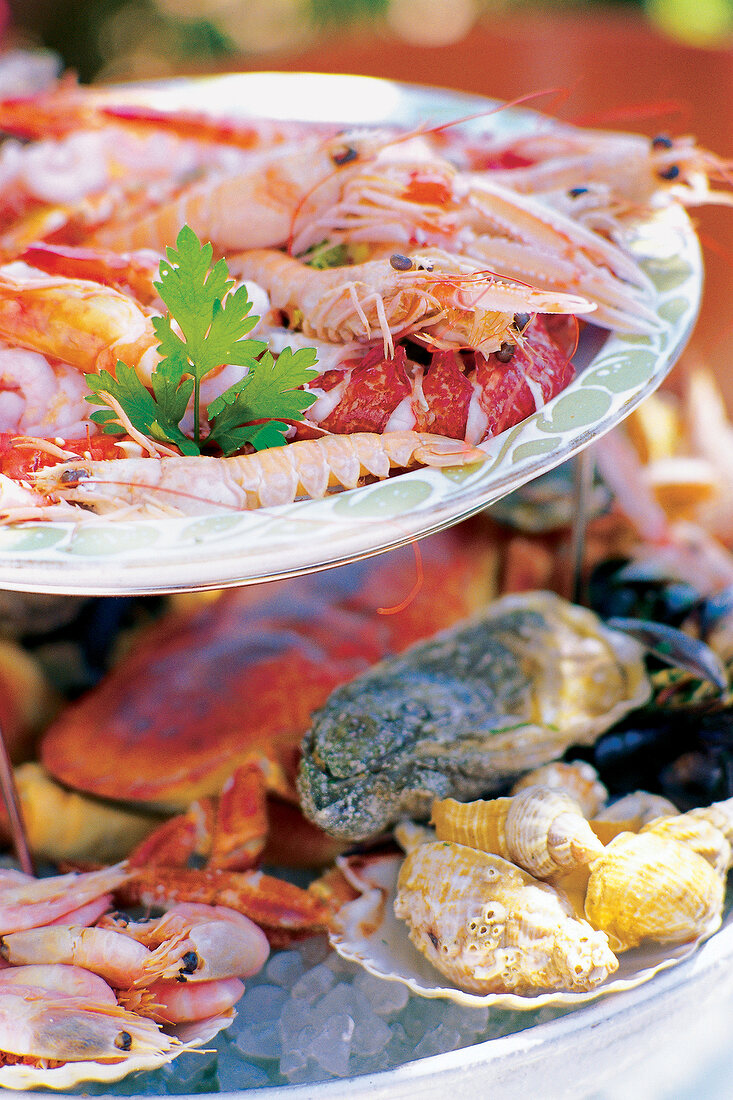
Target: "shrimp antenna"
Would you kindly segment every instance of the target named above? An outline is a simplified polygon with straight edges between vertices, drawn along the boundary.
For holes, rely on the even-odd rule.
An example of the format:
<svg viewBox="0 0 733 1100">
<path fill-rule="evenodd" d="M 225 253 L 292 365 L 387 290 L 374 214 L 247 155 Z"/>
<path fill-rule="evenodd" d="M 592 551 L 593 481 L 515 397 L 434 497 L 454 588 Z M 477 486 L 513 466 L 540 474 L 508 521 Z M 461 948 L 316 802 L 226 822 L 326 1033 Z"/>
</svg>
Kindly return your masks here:
<svg viewBox="0 0 733 1100">
<path fill-rule="evenodd" d="M 407 135 L 401 135 L 395 139 L 395 143 L 422 133 L 438 133 L 444 130 L 478 119 L 484 118 L 524 104 L 547 95 L 552 95 L 556 97 L 556 103 L 563 104 L 569 97 L 573 88 L 549 88 L 527 93 L 512 100 L 499 103 L 494 107 L 483 110 L 442 123 L 424 127 L 418 127 Z"/>
<path fill-rule="evenodd" d="M 424 572 L 421 552 L 417 540 L 411 538 L 410 543 L 414 554 L 416 571 L 416 579 L 410 591 L 402 601 L 395 605 L 388 607 L 380 607 L 376 608 L 377 614 L 384 615 L 389 615 L 398 613 L 408 607 L 414 600 L 422 589 L 424 581 Z"/>
</svg>

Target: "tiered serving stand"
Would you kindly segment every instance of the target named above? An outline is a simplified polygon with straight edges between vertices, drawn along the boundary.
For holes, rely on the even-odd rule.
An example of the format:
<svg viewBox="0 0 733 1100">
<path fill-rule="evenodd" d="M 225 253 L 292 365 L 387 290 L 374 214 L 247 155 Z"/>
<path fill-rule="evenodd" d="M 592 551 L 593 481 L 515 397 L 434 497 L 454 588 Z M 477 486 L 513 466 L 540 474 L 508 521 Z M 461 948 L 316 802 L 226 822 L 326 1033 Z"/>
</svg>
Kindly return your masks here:
<svg viewBox="0 0 733 1100">
<path fill-rule="evenodd" d="M 523 422 L 485 445 L 486 463 L 457 470 L 420 470 L 328 498 L 248 513 L 215 513 L 183 519 L 107 521 L 93 516 L 77 524 L 32 522 L 0 529 L 0 589 L 71 596 L 152 595 L 258 583 L 332 567 L 383 552 L 463 520 L 581 452 L 625 418 L 663 381 L 688 339 L 700 305 L 702 268 L 697 238 L 684 212 L 672 207 L 643 218 L 631 230 L 628 244 L 657 287 L 658 332 L 651 336 L 624 336 L 586 328 L 577 355 L 578 375 L 565 391 Z M 263 1100 L 350 1096 L 380 1098 L 486 1095 L 495 1087 L 501 1097 L 607 1095 L 598 1090 L 641 1056 L 639 1032 L 646 1047 L 660 1047 L 676 1034 L 688 1036 L 704 1001 L 730 994 L 731 979 L 721 980 L 733 946 L 733 929 L 725 927 L 692 958 L 635 990 L 611 995 L 559 1019 L 520 1033 L 347 1082 L 257 1090 Z M 421 126 L 467 118 L 464 127 L 477 132 L 487 128 L 517 135 L 553 124 L 533 111 L 505 108 L 483 98 L 363 77 L 262 72 L 127 87 L 122 93 L 130 100 L 158 107 L 361 125 Z M 17 849 L 23 863 L 29 863 L 9 769 L 6 762 L 3 791 L 14 819 Z M 577 480 L 576 557 L 583 549 L 583 475 Z"/>
</svg>

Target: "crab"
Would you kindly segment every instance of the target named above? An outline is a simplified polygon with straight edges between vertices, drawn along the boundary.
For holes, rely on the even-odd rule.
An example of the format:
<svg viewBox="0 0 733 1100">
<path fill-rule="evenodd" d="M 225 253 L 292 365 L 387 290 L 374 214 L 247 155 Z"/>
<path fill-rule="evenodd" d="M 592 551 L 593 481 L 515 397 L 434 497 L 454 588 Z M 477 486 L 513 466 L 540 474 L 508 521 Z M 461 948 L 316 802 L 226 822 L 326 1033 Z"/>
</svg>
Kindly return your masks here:
<svg viewBox="0 0 733 1100">
<path fill-rule="evenodd" d="M 102 799 L 164 813 L 167 818 L 128 857 L 137 871 L 122 903 L 165 904 L 176 899 L 214 900 L 240 909 L 265 928 L 273 943 L 325 927 L 329 909 L 320 899 L 259 871 L 261 861 L 312 867 L 326 866 L 343 847 L 300 815 L 295 784 L 301 742 L 310 725 L 310 715 L 336 688 L 383 658 L 475 612 L 491 598 L 495 589 L 496 553 L 479 526 L 468 523 L 387 555 L 326 572 L 267 585 L 226 591 L 177 606 L 145 630 L 105 680 L 65 709 L 47 730 L 40 745 L 40 760 L 47 773 L 66 787 Z M 268 819 L 276 824 L 274 843 L 268 844 Z"/>
</svg>

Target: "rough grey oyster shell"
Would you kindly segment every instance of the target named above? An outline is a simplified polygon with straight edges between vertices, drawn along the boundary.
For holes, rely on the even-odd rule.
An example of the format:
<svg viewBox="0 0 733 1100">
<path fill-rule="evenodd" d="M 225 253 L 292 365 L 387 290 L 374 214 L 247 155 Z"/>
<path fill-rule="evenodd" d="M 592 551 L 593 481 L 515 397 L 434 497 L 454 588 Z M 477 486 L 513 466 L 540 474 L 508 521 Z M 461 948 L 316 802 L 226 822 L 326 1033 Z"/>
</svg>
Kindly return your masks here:
<svg viewBox="0 0 733 1100">
<path fill-rule="evenodd" d="M 596 615 L 549 592 L 534 592 L 500 598 L 474 619 L 384 661 L 333 692 L 324 706 L 314 714 L 312 729 L 305 739 L 298 783 L 303 810 L 312 821 L 332 835 L 356 841 L 378 834 L 402 817 L 426 818 L 434 798 L 472 799 L 496 790 L 506 781 L 560 756 L 572 744 L 590 744 L 629 711 L 643 705 L 651 693 L 639 644 L 623 634 L 609 630 Z"/>
</svg>

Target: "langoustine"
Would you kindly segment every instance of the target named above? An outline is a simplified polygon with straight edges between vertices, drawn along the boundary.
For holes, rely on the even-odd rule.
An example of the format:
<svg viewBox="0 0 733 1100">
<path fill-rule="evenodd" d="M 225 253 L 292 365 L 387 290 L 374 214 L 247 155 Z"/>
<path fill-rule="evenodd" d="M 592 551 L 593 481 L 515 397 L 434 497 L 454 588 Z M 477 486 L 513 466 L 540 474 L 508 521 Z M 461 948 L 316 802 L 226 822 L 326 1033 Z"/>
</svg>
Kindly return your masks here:
<svg viewBox="0 0 733 1100">
<path fill-rule="evenodd" d="M 322 498 L 333 485 L 353 489 L 366 478 L 385 478 L 392 469 L 406 469 L 419 465 L 442 468 L 484 462 L 484 452 L 460 441 L 413 431 L 381 434 L 362 433 L 305 440 L 249 455 L 221 458 L 208 456 L 125 459 L 97 462 L 80 459 L 42 469 L 31 478 L 40 501 L 57 499 L 82 503 L 101 512 L 132 506 L 138 514 L 187 514 L 215 509 L 241 510 L 285 504 L 303 497 Z"/>
</svg>

